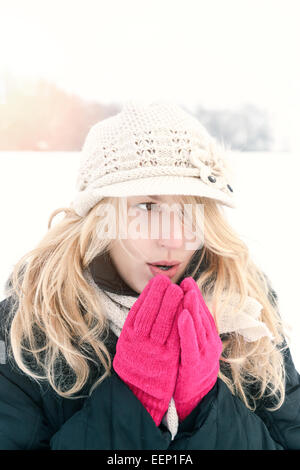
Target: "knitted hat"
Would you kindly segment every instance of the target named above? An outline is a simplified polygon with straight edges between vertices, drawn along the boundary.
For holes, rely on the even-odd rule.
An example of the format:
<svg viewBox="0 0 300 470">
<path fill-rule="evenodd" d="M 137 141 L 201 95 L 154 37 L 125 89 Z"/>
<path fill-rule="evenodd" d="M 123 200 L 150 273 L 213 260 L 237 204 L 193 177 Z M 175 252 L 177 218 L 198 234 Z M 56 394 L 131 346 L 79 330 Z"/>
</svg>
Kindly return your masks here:
<svg viewBox="0 0 300 470">
<path fill-rule="evenodd" d="M 230 207 L 235 207 L 233 200 L 233 190 L 230 184 L 230 170 L 224 157 L 224 152 L 199 121 L 176 104 L 166 101 L 160 101 L 145 105 L 135 101 L 128 101 L 119 113 L 101 121 L 92 126 L 86 138 L 82 149 L 79 170 L 76 185 L 77 193 L 70 205 L 78 215 L 85 216 L 92 207 L 104 197 L 109 196 L 122 197 L 144 195 L 170 195 L 174 194 L 195 195 L 214 199 L 218 202 Z"/>
</svg>

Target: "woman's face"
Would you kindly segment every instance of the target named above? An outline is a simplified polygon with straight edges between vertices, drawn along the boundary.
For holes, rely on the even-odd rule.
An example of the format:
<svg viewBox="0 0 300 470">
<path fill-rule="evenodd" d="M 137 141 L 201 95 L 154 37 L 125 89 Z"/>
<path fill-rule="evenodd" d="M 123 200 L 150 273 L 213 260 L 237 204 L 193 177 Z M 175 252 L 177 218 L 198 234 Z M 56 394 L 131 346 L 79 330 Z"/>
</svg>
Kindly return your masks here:
<svg viewBox="0 0 300 470">
<path fill-rule="evenodd" d="M 200 243 L 192 249 L 186 241 L 191 241 L 191 231 L 188 231 L 179 210 L 178 213 L 170 208 L 173 207 L 182 208 L 175 203 L 171 196 L 134 196 L 126 198 L 127 206 L 126 236 L 121 240 L 115 240 L 110 249 L 110 255 L 120 276 L 136 292 L 141 293 L 150 279 L 159 273 L 151 271 L 149 264 L 157 263 L 161 261 L 169 261 L 175 264 L 179 263 L 175 273 L 164 271 L 160 272 L 170 277 L 171 281 L 175 283 L 180 279 Z"/>
</svg>

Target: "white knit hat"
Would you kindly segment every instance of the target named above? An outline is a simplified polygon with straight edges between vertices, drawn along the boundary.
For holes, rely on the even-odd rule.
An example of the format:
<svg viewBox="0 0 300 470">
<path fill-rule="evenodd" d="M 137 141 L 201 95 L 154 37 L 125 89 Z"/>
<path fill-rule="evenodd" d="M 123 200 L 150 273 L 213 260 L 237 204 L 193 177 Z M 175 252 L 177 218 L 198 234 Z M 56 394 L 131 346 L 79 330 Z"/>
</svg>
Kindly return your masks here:
<svg viewBox="0 0 300 470">
<path fill-rule="evenodd" d="M 235 207 L 233 200 L 233 190 L 230 184 L 230 169 L 225 159 L 224 152 L 199 121 L 176 104 L 166 101 L 161 101 L 145 104 L 135 101 L 128 101 L 119 113 L 101 121 L 92 126 L 86 138 L 82 149 L 79 170 L 76 185 L 77 193 L 70 205 L 78 215 L 85 216 L 91 208 L 105 196 L 125 197 L 127 196 L 172 194 L 195 195 L 214 199 L 218 202 L 230 207 Z"/>
</svg>

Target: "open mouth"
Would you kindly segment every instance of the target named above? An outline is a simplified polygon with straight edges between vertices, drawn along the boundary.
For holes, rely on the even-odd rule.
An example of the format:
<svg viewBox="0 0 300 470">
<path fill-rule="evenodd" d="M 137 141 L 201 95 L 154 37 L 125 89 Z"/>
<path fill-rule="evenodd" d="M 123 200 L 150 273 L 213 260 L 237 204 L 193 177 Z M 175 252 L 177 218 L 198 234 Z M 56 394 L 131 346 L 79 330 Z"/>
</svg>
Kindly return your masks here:
<svg viewBox="0 0 300 470">
<path fill-rule="evenodd" d="M 156 267 L 160 268 L 159 269 L 167 271 L 171 269 L 174 265 L 167 266 L 163 265 L 151 265 Z"/>
<path fill-rule="evenodd" d="M 165 273 L 168 277 L 173 277 L 176 273 L 179 267 L 180 263 L 169 265 L 158 265 L 160 264 L 155 265 L 153 264 L 147 263 L 149 267 L 151 272 L 153 275 Z"/>
</svg>

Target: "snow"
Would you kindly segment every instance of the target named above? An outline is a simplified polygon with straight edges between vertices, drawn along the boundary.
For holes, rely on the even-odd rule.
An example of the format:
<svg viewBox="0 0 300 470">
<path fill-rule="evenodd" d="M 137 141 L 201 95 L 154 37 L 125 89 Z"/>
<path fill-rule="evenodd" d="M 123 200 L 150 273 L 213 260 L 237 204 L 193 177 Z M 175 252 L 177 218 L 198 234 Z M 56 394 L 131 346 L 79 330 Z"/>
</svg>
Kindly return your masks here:
<svg viewBox="0 0 300 470">
<path fill-rule="evenodd" d="M 253 259 L 266 273 L 278 295 L 281 315 L 289 327 L 291 352 L 297 369 L 300 370 L 300 319 L 298 273 L 300 262 L 299 248 L 300 230 L 298 207 L 299 199 L 299 176 L 300 165 L 298 155 L 289 153 L 233 152 L 228 155 L 234 175 L 232 183 L 236 200 L 236 209 L 226 208 L 225 212 L 229 221 L 236 231 L 249 247 Z M 75 186 L 80 154 L 76 152 L 0 152 L 0 169 L 2 177 L 0 189 L 1 211 L 2 215 L 0 287 L 0 301 L 5 298 L 3 290 L 5 282 L 14 265 L 23 254 L 34 247 L 47 231 L 49 214 L 55 209 L 69 206 L 75 192 Z M 56 217 L 63 217 L 62 213 Z"/>
</svg>

